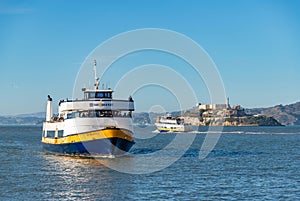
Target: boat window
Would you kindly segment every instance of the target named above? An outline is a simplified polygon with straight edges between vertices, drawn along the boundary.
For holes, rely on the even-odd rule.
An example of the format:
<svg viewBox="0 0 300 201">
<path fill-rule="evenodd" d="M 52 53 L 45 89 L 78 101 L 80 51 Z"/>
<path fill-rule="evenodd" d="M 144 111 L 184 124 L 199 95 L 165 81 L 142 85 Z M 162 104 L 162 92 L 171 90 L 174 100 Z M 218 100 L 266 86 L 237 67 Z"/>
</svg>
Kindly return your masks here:
<svg viewBox="0 0 300 201">
<path fill-rule="evenodd" d="M 132 117 L 132 112 L 130 111 L 114 111 L 113 116 L 116 117 Z"/>
<path fill-rule="evenodd" d="M 75 118 L 74 113 L 70 113 L 68 114 L 67 115 L 67 119 Z"/>
<path fill-rule="evenodd" d="M 59 138 L 63 137 L 63 135 L 64 131 L 62 130 L 58 130 L 58 136 Z"/>
<path fill-rule="evenodd" d="M 97 110 L 95 111 L 96 117 L 101 117 L 101 111 L 100 110 Z"/>
<path fill-rule="evenodd" d="M 79 113 L 78 112 L 75 112 L 67 114 L 67 119 L 69 119 L 79 117 Z"/>
<path fill-rule="evenodd" d="M 96 98 L 111 98 L 111 92 L 97 92 L 96 94 Z"/>
<path fill-rule="evenodd" d="M 82 111 L 80 112 L 79 113 L 79 117 L 88 117 L 88 111 Z"/>
<path fill-rule="evenodd" d="M 54 138 L 55 136 L 55 131 L 47 131 L 47 137 L 50 138 Z"/>
<path fill-rule="evenodd" d="M 79 117 L 79 112 L 75 112 L 74 114 L 75 118 L 78 117 Z"/>
<path fill-rule="evenodd" d="M 103 98 L 104 97 L 104 93 L 100 92 L 99 92 L 97 93 L 96 94 L 96 98 Z"/>
<path fill-rule="evenodd" d="M 95 98 L 95 94 L 96 93 L 93 92 L 89 93 L 89 98 Z"/>
<path fill-rule="evenodd" d="M 105 98 L 111 98 L 111 93 L 105 93 Z"/>
<path fill-rule="evenodd" d="M 99 116 L 104 117 L 112 117 L 113 115 L 112 116 L 112 111 L 107 111 L 109 110 L 105 111 L 106 110 L 102 111 L 101 110 L 101 115 Z"/>
<path fill-rule="evenodd" d="M 113 116 L 116 117 L 120 116 L 120 114 L 121 116 L 120 111 L 113 111 Z"/>
<path fill-rule="evenodd" d="M 96 117 L 96 111 L 92 110 L 90 110 L 88 116 L 91 117 Z"/>
</svg>

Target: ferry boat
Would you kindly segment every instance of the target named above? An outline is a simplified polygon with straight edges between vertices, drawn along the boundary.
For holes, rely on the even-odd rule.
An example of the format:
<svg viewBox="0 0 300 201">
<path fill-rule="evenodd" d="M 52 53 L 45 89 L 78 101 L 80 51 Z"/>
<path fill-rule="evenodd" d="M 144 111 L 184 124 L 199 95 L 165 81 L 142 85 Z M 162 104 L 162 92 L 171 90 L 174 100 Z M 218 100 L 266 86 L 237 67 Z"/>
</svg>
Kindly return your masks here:
<svg viewBox="0 0 300 201">
<path fill-rule="evenodd" d="M 113 91 L 111 88 L 99 89 L 99 78 L 96 78 L 96 61 L 94 61 L 95 80 L 94 89 L 82 89 L 83 95 L 83 99 L 67 100 L 60 100 L 58 108 L 58 115 L 53 115 L 52 108 L 52 98 L 48 95 L 46 116 L 46 120 L 43 124 L 42 144 L 44 149 L 51 152 L 57 152 L 65 154 L 111 155 L 111 156 L 126 154 L 134 144 L 134 141 L 132 125 L 132 111 L 134 111 L 134 102 L 130 95 L 128 100 L 117 100 L 112 97 Z"/>
<path fill-rule="evenodd" d="M 174 118 L 171 114 L 167 114 L 166 116 L 161 116 L 157 117 L 155 124 L 155 127 L 156 125 L 158 131 L 163 132 L 188 132 L 193 130 L 192 126 L 188 124 L 185 123 L 183 118 L 179 117 Z"/>
</svg>

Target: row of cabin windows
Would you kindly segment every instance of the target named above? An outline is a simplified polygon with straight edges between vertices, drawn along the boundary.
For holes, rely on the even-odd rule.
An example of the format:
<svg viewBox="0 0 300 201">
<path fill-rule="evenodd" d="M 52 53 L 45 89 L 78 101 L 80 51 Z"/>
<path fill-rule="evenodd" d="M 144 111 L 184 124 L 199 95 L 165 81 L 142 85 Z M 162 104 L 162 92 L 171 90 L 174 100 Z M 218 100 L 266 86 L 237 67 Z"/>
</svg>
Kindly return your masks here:
<svg viewBox="0 0 300 201">
<path fill-rule="evenodd" d="M 44 131 L 43 135 L 45 136 L 43 137 L 51 138 L 55 138 L 55 132 L 57 131 Z M 62 130 L 58 130 L 57 137 L 59 138 L 63 137 L 63 135 L 64 131 Z"/>
<path fill-rule="evenodd" d="M 178 129 L 175 127 L 169 127 L 169 128 L 165 126 L 162 128 L 173 129 Z"/>
<path fill-rule="evenodd" d="M 120 111 L 102 110 L 87 110 L 89 111 L 84 111 L 74 112 L 67 114 L 67 119 L 78 118 L 95 117 L 132 117 L 132 112 L 130 111 Z"/>
<path fill-rule="evenodd" d="M 85 94 L 86 98 L 112 98 L 112 93 L 110 92 L 90 92 Z"/>
</svg>

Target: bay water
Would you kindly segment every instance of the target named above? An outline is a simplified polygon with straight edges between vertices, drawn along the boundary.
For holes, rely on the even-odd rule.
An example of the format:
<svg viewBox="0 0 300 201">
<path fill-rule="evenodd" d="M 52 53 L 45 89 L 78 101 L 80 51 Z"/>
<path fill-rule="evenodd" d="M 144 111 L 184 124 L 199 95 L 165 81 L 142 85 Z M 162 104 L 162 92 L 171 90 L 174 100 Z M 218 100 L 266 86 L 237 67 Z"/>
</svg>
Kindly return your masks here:
<svg viewBox="0 0 300 201">
<path fill-rule="evenodd" d="M 0 126 L 0 200 L 153 200 L 300 200 L 300 127 L 225 127 L 216 145 L 206 158 L 198 159 L 201 147 L 207 134 L 206 129 L 187 133 L 174 134 L 176 133 L 158 134 L 153 126 L 141 127 L 135 127 L 136 143 L 128 155 L 120 157 L 99 158 L 76 156 L 59 155 L 46 152 L 42 150 L 41 139 L 42 128 L 38 126 Z M 180 134 L 180 138 L 192 139 L 192 143 L 184 151 L 182 155 L 177 155 L 177 151 L 182 149 L 179 143 L 171 148 L 167 148 Z M 163 162 L 170 158 L 174 160 L 169 164 Z M 144 160 L 136 160 L 140 156 L 145 156 Z"/>
</svg>

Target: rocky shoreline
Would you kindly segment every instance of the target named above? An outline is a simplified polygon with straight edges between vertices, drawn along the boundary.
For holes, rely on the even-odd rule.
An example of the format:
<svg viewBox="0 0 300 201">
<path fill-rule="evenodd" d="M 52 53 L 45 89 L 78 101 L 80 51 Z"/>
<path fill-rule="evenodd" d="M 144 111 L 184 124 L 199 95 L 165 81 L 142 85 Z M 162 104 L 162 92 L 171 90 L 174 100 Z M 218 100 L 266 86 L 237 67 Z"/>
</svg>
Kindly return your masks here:
<svg viewBox="0 0 300 201">
<path fill-rule="evenodd" d="M 185 122 L 194 126 L 284 126 L 277 121 L 277 120 L 272 117 L 260 116 L 245 116 L 243 117 L 228 117 L 222 118 L 218 117 L 214 118 L 206 118 L 202 120 L 204 121 L 200 121 L 200 118 L 194 117 L 183 117 Z"/>
</svg>

